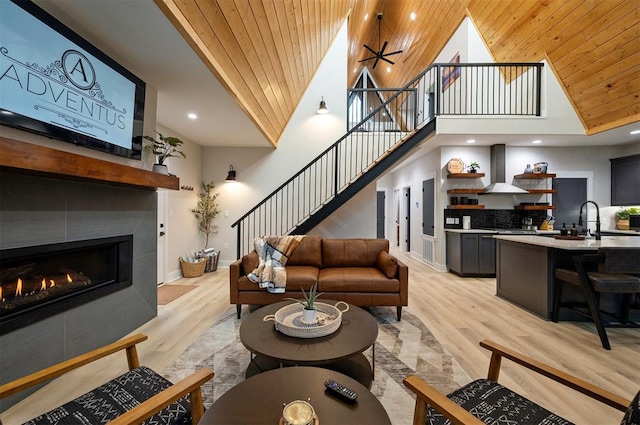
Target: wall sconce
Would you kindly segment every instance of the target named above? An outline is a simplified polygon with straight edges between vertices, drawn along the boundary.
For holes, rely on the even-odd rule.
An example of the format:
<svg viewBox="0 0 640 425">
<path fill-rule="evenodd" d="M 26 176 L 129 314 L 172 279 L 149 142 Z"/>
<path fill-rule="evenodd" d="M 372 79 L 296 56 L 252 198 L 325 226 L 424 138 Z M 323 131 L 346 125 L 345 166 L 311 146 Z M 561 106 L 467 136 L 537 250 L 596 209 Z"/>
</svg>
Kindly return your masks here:
<svg viewBox="0 0 640 425">
<path fill-rule="evenodd" d="M 325 102 L 322 96 L 321 101 L 319 107 L 317 111 L 317 114 L 325 114 L 329 113 L 329 111 L 327 107 Z"/>
<path fill-rule="evenodd" d="M 230 169 L 226 178 L 225 181 L 228 182 L 236 181 L 236 172 L 233 167 L 234 166 L 230 165 Z"/>
</svg>

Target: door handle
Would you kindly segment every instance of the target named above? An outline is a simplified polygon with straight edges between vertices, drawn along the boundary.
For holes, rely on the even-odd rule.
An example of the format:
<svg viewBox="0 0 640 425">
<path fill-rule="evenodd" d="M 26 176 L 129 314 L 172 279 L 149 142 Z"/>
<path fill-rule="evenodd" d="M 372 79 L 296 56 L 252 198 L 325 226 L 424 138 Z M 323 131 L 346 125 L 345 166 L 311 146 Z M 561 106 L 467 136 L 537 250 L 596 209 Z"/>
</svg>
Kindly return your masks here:
<svg viewBox="0 0 640 425">
<path fill-rule="evenodd" d="M 165 236 L 165 232 L 163 231 L 162 230 L 159 234 L 159 236 Z"/>
</svg>

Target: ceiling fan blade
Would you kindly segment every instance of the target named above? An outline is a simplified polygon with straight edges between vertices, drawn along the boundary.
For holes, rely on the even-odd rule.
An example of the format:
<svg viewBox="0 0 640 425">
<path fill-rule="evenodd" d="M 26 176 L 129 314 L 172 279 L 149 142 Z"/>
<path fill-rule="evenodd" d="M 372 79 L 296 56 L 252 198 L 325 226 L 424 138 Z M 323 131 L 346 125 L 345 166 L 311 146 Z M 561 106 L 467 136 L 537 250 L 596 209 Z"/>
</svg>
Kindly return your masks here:
<svg viewBox="0 0 640 425">
<path fill-rule="evenodd" d="M 399 51 L 392 52 L 390 53 L 386 53 L 381 56 L 388 56 L 398 54 L 403 52 L 403 50 L 399 50 Z"/>
<path fill-rule="evenodd" d="M 372 56 L 358 61 L 358 62 L 362 62 L 377 58 L 377 54 L 376 56 Z"/>
<path fill-rule="evenodd" d="M 379 54 L 378 53 L 378 52 L 374 50 L 365 44 L 362 46 L 365 48 L 375 55 Z"/>
<path fill-rule="evenodd" d="M 372 68 L 375 69 L 376 66 L 380 58 L 378 57 L 377 56 L 375 60 Z"/>
<path fill-rule="evenodd" d="M 381 57 L 380 59 L 385 61 L 393 65 L 396 63 L 390 60 L 385 57 Z"/>
<path fill-rule="evenodd" d="M 385 41 L 382 47 L 378 53 L 376 54 L 381 57 L 384 56 L 384 50 L 385 50 L 388 43 L 389 42 Z"/>
</svg>

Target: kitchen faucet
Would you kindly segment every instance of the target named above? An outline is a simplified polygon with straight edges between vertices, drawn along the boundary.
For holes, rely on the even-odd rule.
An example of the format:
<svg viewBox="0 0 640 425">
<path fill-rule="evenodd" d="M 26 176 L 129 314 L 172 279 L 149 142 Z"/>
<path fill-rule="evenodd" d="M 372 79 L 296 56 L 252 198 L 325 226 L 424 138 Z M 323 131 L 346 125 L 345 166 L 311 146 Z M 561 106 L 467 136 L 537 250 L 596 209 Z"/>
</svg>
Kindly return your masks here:
<svg viewBox="0 0 640 425">
<path fill-rule="evenodd" d="M 596 208 L 597 213 L 596 220 L 596 228 L 595 239 L 597 240 L 601 240 L 601 226 L 599 208 L 598 204 L 595 202 L 590 200 L 587 200 L 580 206 L 578 225 L 581 226 L 583 225 L 583 221 L 582 216 L 583 207 L 588 203 L 589 203 L 593 204 Z"/>
</svg>

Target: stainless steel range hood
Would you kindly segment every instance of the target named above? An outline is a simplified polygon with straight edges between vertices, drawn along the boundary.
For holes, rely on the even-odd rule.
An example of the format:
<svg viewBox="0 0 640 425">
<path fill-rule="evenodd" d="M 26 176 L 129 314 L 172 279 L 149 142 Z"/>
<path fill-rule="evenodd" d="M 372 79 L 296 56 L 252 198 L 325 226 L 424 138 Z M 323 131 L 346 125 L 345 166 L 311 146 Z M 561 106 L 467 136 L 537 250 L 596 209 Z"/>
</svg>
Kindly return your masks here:
<svg viewBox="0 0 640 425">
<path fill-rule="evenodd" d="M 507 195 L 526 194 L 530 192 L 513 185 L 506 183 L 506 179 L 505 166 L 506 162 L 505 151 L 506 149 L 504 144 L 491 146 L 491 184 L 485 188 L 485 194 L 500 194 Z"/>
</svg>

